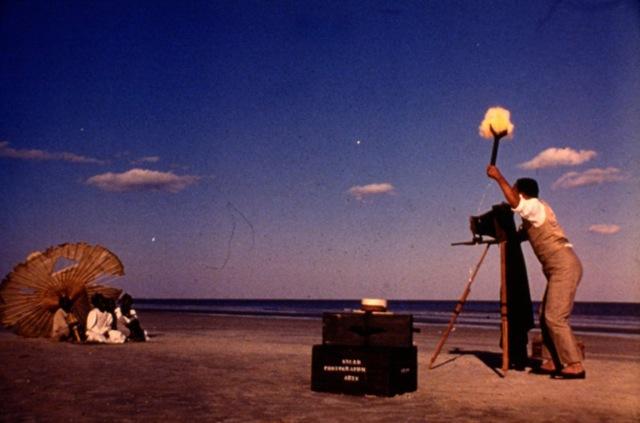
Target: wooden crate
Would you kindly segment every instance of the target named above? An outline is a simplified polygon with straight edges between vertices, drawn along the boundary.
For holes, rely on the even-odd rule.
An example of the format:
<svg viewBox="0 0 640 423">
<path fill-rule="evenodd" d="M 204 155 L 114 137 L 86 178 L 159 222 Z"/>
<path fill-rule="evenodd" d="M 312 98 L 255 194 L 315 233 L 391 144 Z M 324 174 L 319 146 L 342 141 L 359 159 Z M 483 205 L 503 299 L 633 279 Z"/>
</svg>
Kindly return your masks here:
<svg viewBox="0 0 640 423">
<path fill-rule="evenodd" d="M 417 350 L 416 346 L 406 347 L 380 347 L 360 346 L 314 345 L 312 351 L 312 366 L 311 389 L 315 391 L 339 393 L 353 395 L 365 395 L 392 396 L 417 390 Z"/>
<path fill-rule="evenodd" d="M 397 347 L 411 347 L 413 343 L 413 316 L 401 314 L 368 312 L 347 312 L 343 313 L 323 313 L 323 327 L 322 339 L 324 345 L 362 346 Z"/>
</svg>

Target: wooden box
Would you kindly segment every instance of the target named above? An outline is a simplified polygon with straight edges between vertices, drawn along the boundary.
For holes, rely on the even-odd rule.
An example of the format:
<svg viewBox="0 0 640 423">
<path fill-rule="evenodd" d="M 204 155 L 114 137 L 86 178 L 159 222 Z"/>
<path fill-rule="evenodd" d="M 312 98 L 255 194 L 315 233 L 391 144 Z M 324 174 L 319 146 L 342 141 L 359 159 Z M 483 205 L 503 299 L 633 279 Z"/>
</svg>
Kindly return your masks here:
<svg viewBox="0 0 640 423">
<path fill-rule="evenodd" d="M 411 347 L 413 343 L 413 316 L 400 314 L 368 312 L 347 312 L 343 313 L 323 313 L 323 325 L 322 342 L 326 345 L 396 347 Z"/>
<path fill-rule="evenodd" d="M 312 352 L 312 372 L 311 389 L 315 391 L 339 393 L 354 395 L 366 395 L 389 396 L 415 391 L 417 387 L 417 350 L 416 346 L 406 347 L 373 347 L 329 345 L 314 345 Z"/>
</svg>

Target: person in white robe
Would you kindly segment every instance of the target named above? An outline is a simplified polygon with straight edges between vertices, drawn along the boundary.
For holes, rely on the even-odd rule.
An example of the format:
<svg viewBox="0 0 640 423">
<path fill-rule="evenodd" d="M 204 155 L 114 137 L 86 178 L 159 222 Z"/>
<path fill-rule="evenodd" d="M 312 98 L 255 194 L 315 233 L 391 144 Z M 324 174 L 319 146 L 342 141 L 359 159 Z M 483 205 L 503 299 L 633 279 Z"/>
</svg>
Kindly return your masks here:
<svg viewBox="0 0 640 423">
<path fill-rule="evenodd" d="M 102 295 L 97 294 L 91 299 L 94 307 L 89 313 L 87 317 L 86 334 L 87 342 L 108 343 L 124 343 L 126 339 L 125 335 L 121 332 L 112 328 L 113 318 L 111 314 L 105 308 L 106 304 Z"/>
</svg>

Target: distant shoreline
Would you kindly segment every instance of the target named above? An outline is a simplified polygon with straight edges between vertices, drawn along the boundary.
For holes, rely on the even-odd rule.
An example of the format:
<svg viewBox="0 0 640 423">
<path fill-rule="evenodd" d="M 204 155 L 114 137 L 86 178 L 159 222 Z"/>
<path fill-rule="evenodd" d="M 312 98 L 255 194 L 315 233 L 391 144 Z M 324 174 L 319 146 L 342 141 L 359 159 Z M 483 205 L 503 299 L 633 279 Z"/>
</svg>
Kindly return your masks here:
<svg viewBox="0 0 640 423">
<path fill-rule="evenodd" d="M 137 300 L 136 308 L 141 311 L 203 314 L 215 316 L 233 316 L 244 317 L 321 319 L 324 312 L 342 312 L 357 308 L 358 301 L 330 300 L 181 300 Z M 640 319 L 626 315 L 622 318 L 616 315 L 591 314 L 586 316 L 576 314 L 573 319 L 572 326 L 577 334 L 590 334 L 613 335 L 620 337 L 640 337 Z M 436 310 L 429 310 L 425 308 L 434 302 L 414 302 L 416 309 L 407 308 L 393 309 L 394 304 L 390 302 L 390 309 L 399 314 L 413 314 L 415 323 L 421 325 L 445 325 L 450 321 L 455 301 L 446 301 Z M 494 328 L 499 327 L 499 313 L 487 311 L 493 308 L 494 302 L 469 302 L 458 318 L 456 327 L 465 327 Z M 289 307 L 272 307 L 279 302 Z M 478 310 L 478 303 L 486 306 Z M 353 307 L 342 307 L 348 302 Z M 592 303 L 582 303 L 589 307 Z M 321 308 L 326 305 L 326 309 Z"/>
<path fill-rule="evenodd" d="M 309 298 L 192 298 L 136 297 L 136 301 L 147 302 L 247 302 L 343 302 L 358 303 L 362 300 L 359 298 L 340 298 L 336 299 L 316 298 L 317 299 Z M 439 299 L 435 300 L 421 299 L 386 299 L 390 304 L 397 303 L 422 303 L 426 302 L 433 303 L 446 303 L 457 302 L 459 299 Z M 626 301 L 575 301 L 575 304 L 616 305 L 640 307 L 640 302 Z M 498 300 L 469 300 L 468 303 L 485 303 L 489 304 L 498 302 Z M 533 300 L 533 304 L 540 304 L 540 301 Z"/>
</svg>

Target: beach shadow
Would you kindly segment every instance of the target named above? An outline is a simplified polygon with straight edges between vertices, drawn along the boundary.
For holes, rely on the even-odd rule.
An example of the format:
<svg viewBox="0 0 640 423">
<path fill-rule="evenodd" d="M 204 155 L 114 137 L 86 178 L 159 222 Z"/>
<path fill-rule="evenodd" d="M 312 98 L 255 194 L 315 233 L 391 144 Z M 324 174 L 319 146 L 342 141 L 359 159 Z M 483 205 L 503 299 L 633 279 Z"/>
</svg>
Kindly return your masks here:
<svg viewBox="0 0 640 423">
<path fill-rule="evenodd" d="M 436 365 L 432 365 L 430 368 L 430 370 L 432 370 L 441 367 L 454 361 L 458 359 L 460 357 L 454 357 L 440 363 Z"/>
<path fill-rule="evenodd" d="M 476 357 L 495 373 L 501 377 L 505 376 L 502 371 L 502 353 L 493 352 L 477 350 L 463 350 L 459 348 L 455 348 L 451 350 L 448 353 L 461 356 L 464 355 L 473 355 Z"/>
</svg>

